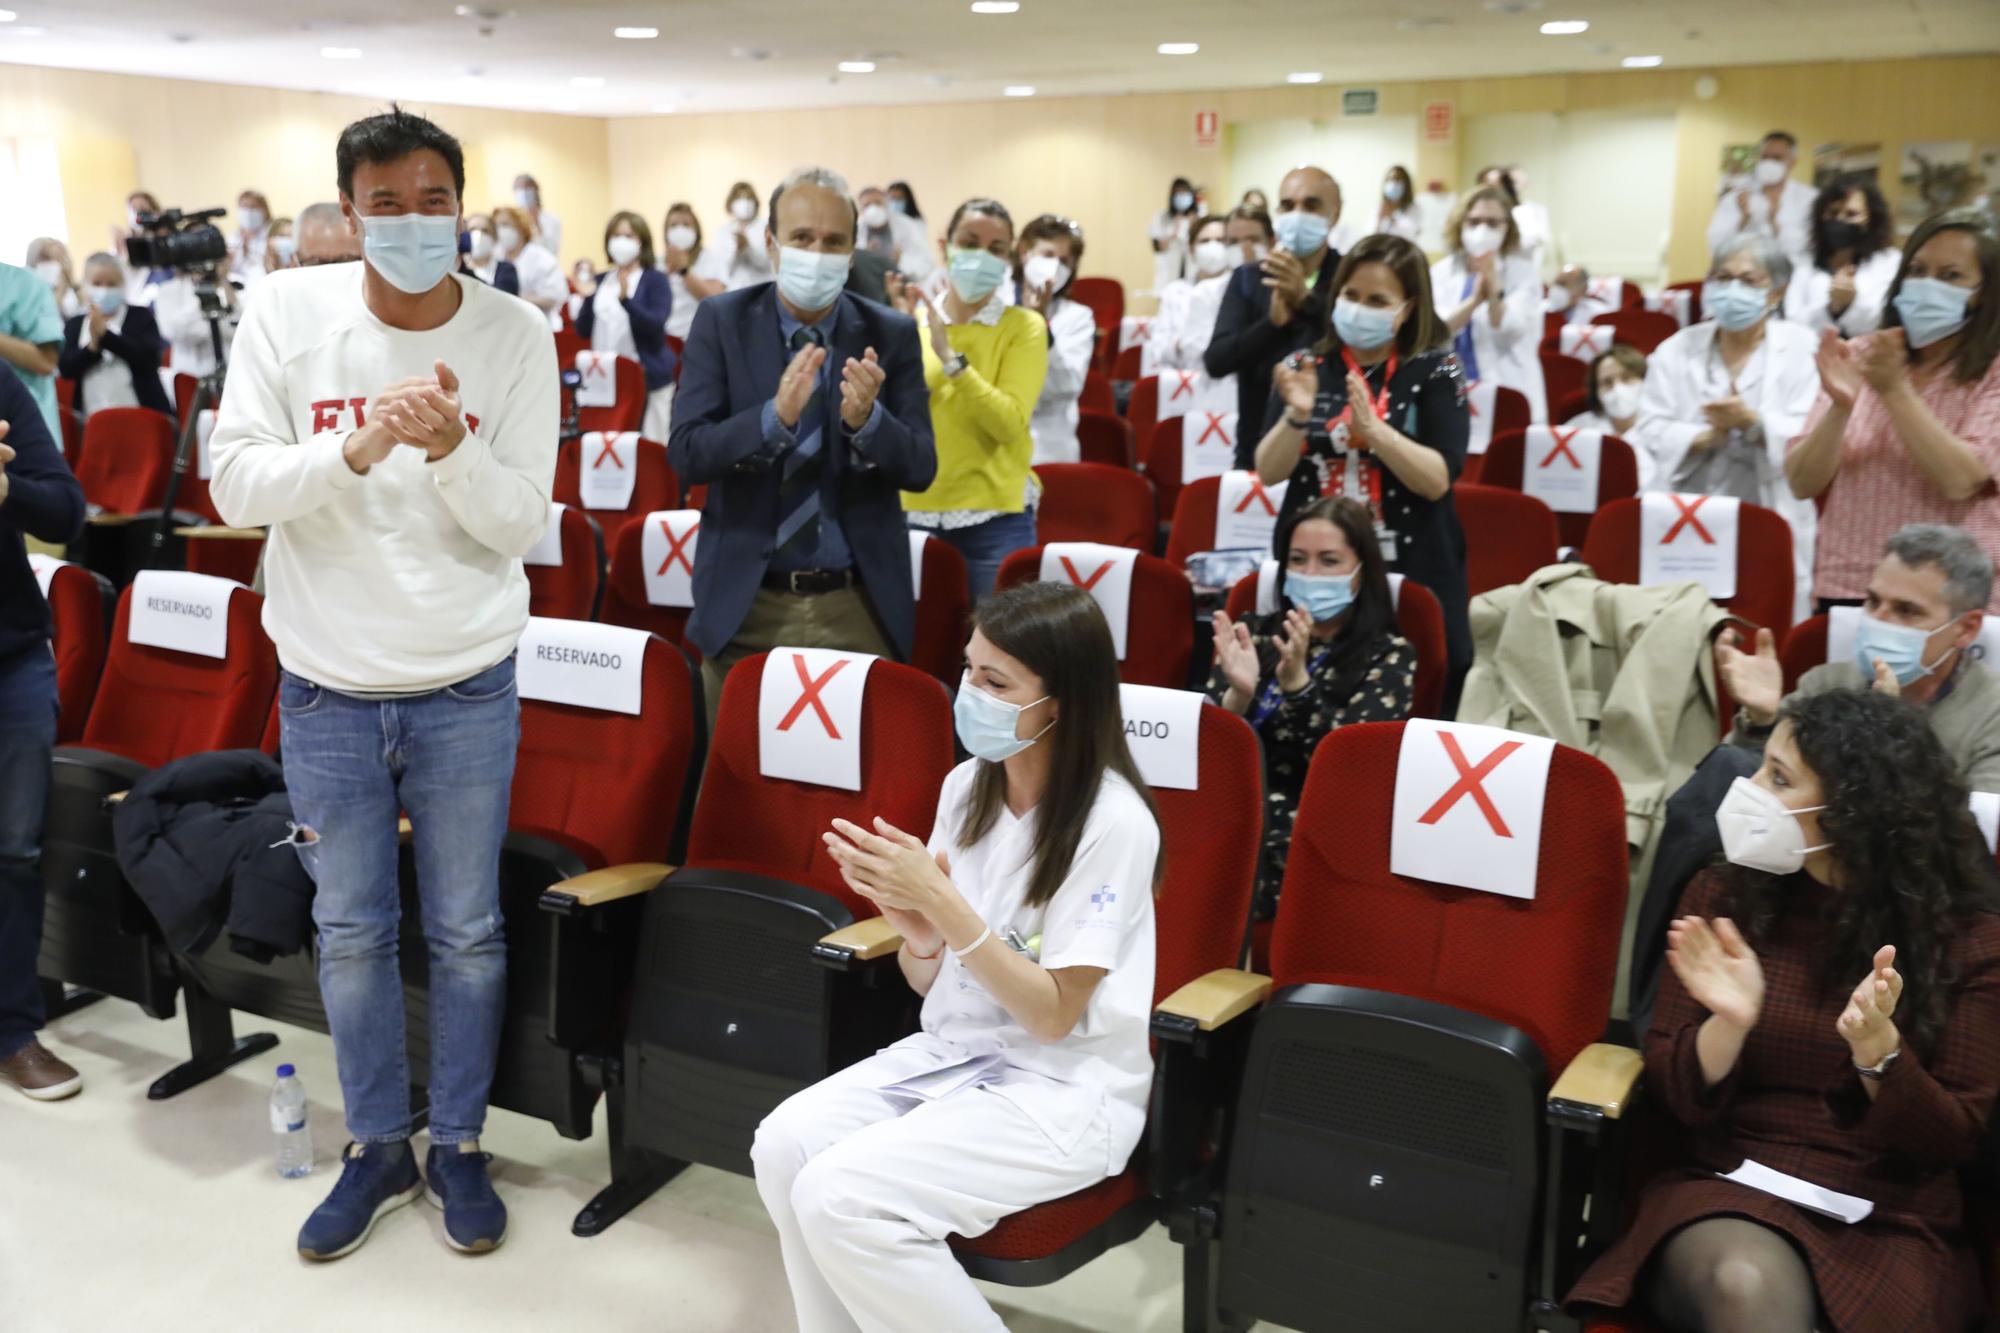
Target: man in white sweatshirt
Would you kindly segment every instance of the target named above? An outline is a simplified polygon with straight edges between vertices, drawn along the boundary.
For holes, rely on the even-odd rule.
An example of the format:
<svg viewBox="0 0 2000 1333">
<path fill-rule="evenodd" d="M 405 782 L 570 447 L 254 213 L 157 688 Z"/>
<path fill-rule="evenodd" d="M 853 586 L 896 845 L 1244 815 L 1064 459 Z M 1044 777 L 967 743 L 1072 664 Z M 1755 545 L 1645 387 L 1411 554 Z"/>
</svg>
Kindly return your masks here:
<svg viewBox="0 0 2000 1333">
<path fill-rule="evenodd" d="M 458 141 L 425 118 L 396 109 L 347 126 L 336 149 L 342 211 L 363 248 L 364 262 L 277 271 L 264 282 L 242 323 L 214 437 L 212 496 L 229 523 L 269 527 L 265 623 L 281 658 L 282 751 L 304 859 L 315 880 L 321 993 L 334 1040 L 351 1143 L 340 1181 L 299 1233 L 300 1254 L 330 1260 L 359 1247 L 379 1216 L 423 1191 L 413 1154 L 399 937 L 398 813 L 409 814 L 429 959 L 429 1197 L 444 1210 L 447 1239 L 459 1251 L 490 1251 L 504 1236 L 505 1216 L 478 1145 L 504 1014 L 505 951 L 497 879 L 520 725 L 512 656 L 528 616 L 529 589 L 520 560 L 546 528 L 558 432 L 558 385 L 550 330 L 533 307 L 455 272 L 465 170 Z"/>
</svg>

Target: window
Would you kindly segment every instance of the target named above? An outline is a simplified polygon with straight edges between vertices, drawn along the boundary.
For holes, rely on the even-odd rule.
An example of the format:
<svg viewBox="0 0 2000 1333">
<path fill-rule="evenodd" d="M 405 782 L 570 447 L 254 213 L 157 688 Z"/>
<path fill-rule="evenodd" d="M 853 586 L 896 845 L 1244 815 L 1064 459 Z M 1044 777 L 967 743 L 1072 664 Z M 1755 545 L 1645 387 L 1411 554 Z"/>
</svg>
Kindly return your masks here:
<svg viewBox="0 0 2000 1333">
<path fill-rule="evenodd" d="M 0 260 L 15 264 L 23 263 L 30 241 L 45 236 L 64 238 L 69 234 L 55 142 L 48 138 L 0 138 L 0 200 L 7 201 L 0 208 Z"/>
</svg>

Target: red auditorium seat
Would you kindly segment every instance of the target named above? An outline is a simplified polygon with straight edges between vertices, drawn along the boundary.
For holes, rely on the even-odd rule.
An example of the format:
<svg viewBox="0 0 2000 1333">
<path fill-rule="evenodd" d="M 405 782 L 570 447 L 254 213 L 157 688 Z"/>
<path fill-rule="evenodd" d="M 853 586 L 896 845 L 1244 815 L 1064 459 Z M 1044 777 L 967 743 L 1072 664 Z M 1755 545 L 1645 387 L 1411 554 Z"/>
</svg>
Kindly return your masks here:
<svg viewBox="0 0 2000 1333">
<path fill-rule="evenodd" d="M 1184 572 L 1166 561 L 1141 551 L 1136 557 L 1130 596 L 1127 651 L 1119 665 L 1121 681 L 1179 689 L 1187 686 L 1193 650 L 1194 609 L 1192 587 Z M 1043 548 L 1039 545 L 1011 553 L 1003 562 L 996 578 L 996 590 L 1039 580 Z"/>
<path fill-rule="evenodd" d="M 610 540 L 610 564 L 598 618 L 607 623 L 645 630 L 697 656 L 695 649 L 685 641 L 685 626 L 693 608 L 655 605 L 648 598 L 644 560 L 644 520 L 623 525 Z M 668 560 L 675 558 L 673 551 L 667 551 Z"/>
<path fill-rule="evenodd" d="M 1095 368 L 1109 370 L 1114 355 L 1126 304 L 1124 286 L 1116 279 L 1100 277 L 1079 277 L 1072 283 L 1069 298 L 1091 308 L 1097 332 L 1096 351 L 1091 362 Z"/>
<path fill-rule="evenodd" d="M 582 432 L 624 432 L 640 430 L 642 424 L 647 398 L 643 368 L 636 360 L 619 356 L 615 362 L 615 403 L 608 407 L 578 407 L 579 428 Z M 567 365 L 574 367 L 573 358 Z"/>
<path fill-rule="evenodd" d="M 1149 450 L 1158 423 L 1159 385 L 1158 375 L 1148 375 L 1136 380 L 1128 402 L 1125 415 L 1132 428 L 1136 447 L 1142 450 Z"/>
<path fill-rule="evenodd" d="M 247 529 L 215 525 L 179 526 L 174 532 L 184 543 L 184 564 L 189 571 L 228 579 L 249 586 L 253 584 L 267 536 L 264 529 Z"/>
<path fill-rule="evenodd" d="M 1794 621 L 1793 543 L 1790 526 L 1782 516 L 1761 506 L 1743 503 L 1739 511 L 1736 595 L 1717 603 L 1753 625 L 1769 627 L 1782 643 Z M 1632 584 L 1639 582 L 1640 498 L 1608 502 L 1594 517 L 1580 557 L 1603 581 Z"/>
<path fill-rule="evenodd" d="M 915 605 L 915 624 L 910 664 L 934 676 L 955 690 L 963 674 L 965 649 L 969 634 L 970 598 L 966 563 L 961 553 L 949 543 L 932 538 L 923 543 L 921 587 Z"/>
<path fill-rule="evenodd" d="M 1539 357 L 1543 369 L 1545 406 L 1550 407 L 1587 388 L 1588 362 L 1557 352 L 1544 350 Z"/>
<path fill-rule="evenodd" d="M 163 415 L 146 408 L 105 408 L 91 415 L 85 423 L 83 447 L 76 474 L 88 503 L 108 514 L 130 516 L 157 509 L 163 501 L 176 447 L 173 423 Z"/>
<path fill-rule="evenodd" d="M 1533 423 L 1531 410 L 1526 396 L 1519 391 L 1504 387 L 1496 387 L 1492 411 L 1493 420 L 1486 438 L 1490 440 L 1512 430 L 1524 430 Z M 1459 480 L 1460 483 L 1479 483 L 1483 464 L 1483 454 L 1469 454 Z M 1474 405 L 1468 409 L 1475 412 L 1478 408 Z"/>
<path fill-rule="evenodd" d="M 1397 630 L 1418 654 L 1413 683 L 1413 717 L 1440 718 L 1446 675 L 1446 641 L 1441 605 L 1429 589 L 1409 578 L 1392 579 L 1397 615 Z M 1241 579 L 1230 591 L 1225 612 L 1235 621 L 1255 612 L 1258 576 L 1254 574 Z"/>
<path fill-rule="evenodd" d="M 1616 341 L 1633 346 L 1642 353 L 1649 355 L 1662 343 L 1679 331 L 1680 325 L 1673 315 L 1629 308 L 1595 317 L 1592 323 L 1600 325 L 1609 325 L 1614 328 Z"/>
<path fill-rule="evenodd" d="M 1698 280 L 1671 284 L 1664 290 L 1677 291 L 1684 291 L 1688 293 L 1690 304 L 1690 324 L 1702 322 L 1705 317 L 1702 305 L 1702 294 L 1705 283 Z"/>
<path fill-rule="evenodd" d="M 1599 469 L 1597 501 L 1600 507 L 1612 500 L 1635 496 L 1638 491 L 1636 455 L 1629 443 L 1614 435 L 1606 435 L 1602 442 L 1602 453 Z M 1522 490 L 1525 470 L 1526 431 L 1516 431 L 1495 437 L 1485 456 L 1480 484 L 1518 492 Z M 1581 547 L 1590 526 L 1592 514 L 1555 512 L 1560 545 L 1572 547 Z"/>
<path fill-rule="evenodd" d="M 524 566 L 530 586 L 530 614 L 557 619 L 589 620 L 595 613 L 602 579 L 604 542 L 597 523 L 580 508 L 564 505 L 559 511 L 561 564 L 552 566 L 529 563 Z"/>
<path fill-rule="evenodd" d="M 46 592 L 52 623 L 52 645 L 56 662 L 60 713 L 56 740 L 59 745 L 73 744 L 82 737 L 106 661 L 111 616 L 117 596 L 108 579 L 82 566 L 40 557 L 34 563 L 51 568 Z"/>
<path fill-rule="evenodd" d="M 668 459 L 665 444 L 641 438 L 637 443 L 634 464 L 635 471 L 630 498 L 622 509 L 594 509 L 585 504 L 580 488 L 585 463 L 582 439 L 562 441 L 558 450 L 551 498 L 564 504 L 587 512 L 603 531 L 608 546 L 614 543 L 622 527 L 652 512 L 682 508 L 681 484 Z M 608 467 L 616 463 L 615 455 L 600 465 Z"/>
<path fill-rule="evenodd" d="M 1173 1018 L 1176 993 L 1210 974 L 1234 968 L 1240 956 L 1262 831 L 1262 762 L 1255 735 L 1242 719 L 1210 703 L 1201 707 L 1197 790 L 1152 788 L 1160 818 L 1165 875 L 1156 897 L 1155 1032 L 1161 1055 L 1155 1094 L 1165 1097 L 1182 1090 L 1193 1043 L 1208 1036 Z M 1149 1131 L 1124 1171 L 1086 1189 L 1008 1217 L 979 1238 L 949 1238 L 962 1266 L 976 1278 L 1010 1285 L 1037 1286 L 1056 1281 L 1112 1247 L 1136 1238 L 1161 1215 L 1161 1203 L 1151 1184 L 1173 1170 L 1195 1166 L 1192 1152 L 1173 1130 L 1192 1118 L 1196 1098 L 1175 1096 L 1173 1109 L 1151 1119 Z"/>
<path fill-rule="evenodd" d="M 1829 617 L 1822 613 L 1801 621 L 1780 639 L 1780 658 L 1783 675 L 1783 692 L 1788 695 L 1795 690 L 1800 679 L 1806 672 L 1827 662 L 1828 649 Z M 1754 651 L 1754 642 L 1746 642 L 1743 646 L 1746 651 Z"/>
<path fill-rule="evenodd" d="M 1099 411 L 1086 407 L 1080 410 L 1078 429 L 1080 462 L 1132 469 L 1135 464 L 1132 426 L 1125 419 L 1110 411 Z"/>
<path fill-rule="evenodd" d="M 1107 375 L 1095 368 L 1087 372 L 1084 387 L 1079 399 L 1080 409 L 1116 415 L 1116 404 L 1111 382 Z"/>
<path fill-rule="evenodd" d="M 1555 515 L 1543 501 L 1516 491 L 1493 486 L 1460 484 L 1453 488 L 1455 506 L 1466 537 L 1468 589 L 1471 596 L 1520 582 L 1537 570 L 1557 561 L 1559 532 Z"/>
<path fill-rule="evenodd" d="M 1144 345 L 1136 344 L 1117 353 L 1114 360 L 1110 377 L 1114 382 L 1135 383 L 1141 378 L 1144 352 Z"/>
<path fill-rule="evenodd" d="M 1034 469 L 1044 488 L 1036 515 L 1037 534 L 1041 541 L 1092 541 L 1150 552 L 1155 548 L 1156 527 L 1153 488 L 1147 479 L 1130 470 L 1089 463 L 1039 465 Z"/>
</svg>

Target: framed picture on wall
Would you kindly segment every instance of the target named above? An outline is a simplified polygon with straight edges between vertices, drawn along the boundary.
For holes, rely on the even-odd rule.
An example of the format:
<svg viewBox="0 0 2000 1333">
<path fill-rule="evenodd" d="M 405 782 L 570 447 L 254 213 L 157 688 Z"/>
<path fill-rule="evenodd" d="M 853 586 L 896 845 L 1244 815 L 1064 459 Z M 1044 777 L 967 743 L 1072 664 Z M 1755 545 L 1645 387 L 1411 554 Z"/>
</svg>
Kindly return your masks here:
<svg viewBox="0 0 2000 1333">
<path fill-rule="evenodd" d="M 1938 141 L 1903 144 L 1901 157 L 1897 219 L 1905 229 L 1944 209 L 1975 202 L 1988 192 L 1981 159 L 1976 159 L 1970 141 Z"/>
<path fill-rule="evenodd" d="M 1878 142 L 1863 143 L 1830 143 L 1818 145 L 1813 154 L 1813 185 L 1820 190 L 1837 179 L 1855 179 L 1879 185 L 1881 146 Z"/>
</svg>

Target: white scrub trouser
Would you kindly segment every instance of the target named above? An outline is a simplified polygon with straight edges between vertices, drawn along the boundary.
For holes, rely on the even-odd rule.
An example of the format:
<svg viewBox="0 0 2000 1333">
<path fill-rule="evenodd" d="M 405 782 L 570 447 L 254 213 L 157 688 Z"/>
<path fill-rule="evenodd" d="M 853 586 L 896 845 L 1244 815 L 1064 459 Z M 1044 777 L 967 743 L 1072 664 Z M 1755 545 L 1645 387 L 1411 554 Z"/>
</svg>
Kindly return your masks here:
<svg viewBox="0 0 2000 1333">
<path fill-rule="evenodd" d="M 981 1333 L 1004 1333 L 1004 1325 L 953 1256 L 944 1238 L 952 1233 L 979 1236 L 1009 1215 L 1089 1186 L 1106 1177 L 1107 1131 L 1100 1116 L 1066 1157 L 1012 1101 L 985 1089 L 966 1090 L 934 1103 L 884 1094 L 877 1086 L 909 1072 L 877 1056 L 860 1062 L 788 1099 L 760 1124 L 752 1151 L 757 1186 L 777 1230 L 801 1333 Z"/>
<path fill-rule="evenodd" d="M 642 438 L 666 444 L 670 435 L 672 407 L 677 385 L 671 383 L 648 393 L 640 431 Z"/>
</svg>

